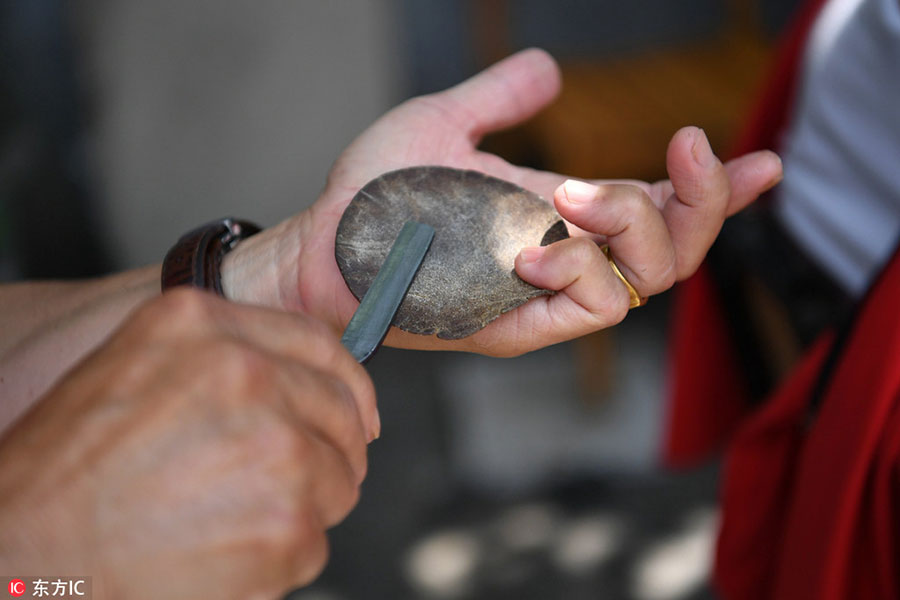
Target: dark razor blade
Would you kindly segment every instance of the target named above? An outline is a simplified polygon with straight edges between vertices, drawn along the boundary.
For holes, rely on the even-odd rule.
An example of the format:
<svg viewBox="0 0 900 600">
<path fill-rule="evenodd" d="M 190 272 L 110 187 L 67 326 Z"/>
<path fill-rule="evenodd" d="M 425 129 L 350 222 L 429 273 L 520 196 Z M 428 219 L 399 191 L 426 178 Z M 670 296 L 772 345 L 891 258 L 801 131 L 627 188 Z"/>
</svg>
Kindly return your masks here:
<svg viewBox="0 0 900 600">
<path fill-rule="evenodd" d="M 403 227 L 390 250 L 386 259 L 350 321 L 341 339 L 342 343 L 359 362 L 363 363 L 368 360 L 381 344 L 399 307 L 429 248 L 435 233 L 433 227 L 423 224 L 409 221 Z"/>
</svg>

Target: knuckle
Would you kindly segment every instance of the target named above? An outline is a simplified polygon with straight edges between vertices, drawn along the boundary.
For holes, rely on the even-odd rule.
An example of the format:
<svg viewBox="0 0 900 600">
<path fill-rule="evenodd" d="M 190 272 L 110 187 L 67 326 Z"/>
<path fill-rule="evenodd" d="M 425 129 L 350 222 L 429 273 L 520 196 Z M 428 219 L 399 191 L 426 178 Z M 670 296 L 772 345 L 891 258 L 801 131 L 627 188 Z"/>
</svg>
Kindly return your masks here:
<svg viewBox="0 0 900 600">
<path fill-rule="evenodd" d="M 316 459 L 316 453 L 315 442 L 309 437 L 287 426 L 281 428 L 280 435 L 268 446 L 279 456 L 283 457 L 292 465 L 294 469 L 301 470 L 308 469 L 309 465 L 313 464 Z"/>
<path fill-rule="evenodd" d="M 657 258 L 647 270 L 646 272 L 637 274 L 634 280 L 629 280 L 638 290 L 644 296 L 649 296 L 661 293 L 669 289 L 674 286 L 678 279 L 678 272 L 674 253 Z"/>
<path fill-rule="evenodd" d="M 571 238 L 568 244 L 569 262 L 580 267 L 585 267 L 597 259 L 601 252 L 596 243 L 588 238 L 585 237 Z"/>
<path fill-rule="evenodd" d="M 667 261 L 659 280 L 660 291 L 664 291 L 669 289 L 674 286 L 678 279 L 677 266 L 674 256 Z"/>
<path fill-rule="evenodd" d="M 286 421 L 266 411 L 248 413 L 244 411 L 240 413 L 240 421 L 232 424 L 231 438 L 226 442 L 234 446 L 234 452 L 244 461 L 258 469 L 259 476 L 276 489 L 280 489 L 284 485 L 302 485 L 306 478 L 309 465 L 300 459 L 308 451 L 304 448 L 295 429 Z"/>
<path fill-rule="evenodd" d="M 599 301 L 590 312 L 596 320 L 597 325 L 601 328 L 611 327 L 623 321 L 629 312 L 629 295 L 627 290 L 622 283 L 617 280 L 615 282 L 615 289 L 608 292 L 604 301 Z"/>
<path fill-rule="evenodd" d="M 316 363 L 321 364 L 331 364 L 338 363 L 351 357 L 328 324 L 320 320 L 304 315 L 293 315 L 302 329 L 302 335 L 308 346 L 315 349 Z"/>
<path fill-rule="evenodd" d="M 295 539 L 293 558 L 293 563 L 290 576 L 293 584 L 300 586 L 310 583 L 324 570 L 329 554 L 329 546 L 327 538 L 323 529 L 316 518 L 304 515 L 294 531 Z"/>
<path fill-rule="evenodd" d="M 361 489 L 359 485 L 350 485 L 348 488 L 343 502 L 341 520 L 347 516 L 358 504 L 361 494 Z"/>
<path fill-rule="evenodd" d="M 629 297 L 627 291 L 623 288 L 621 293 L 617 295 L 616 301 L 610 304 L 606 313 L 606 317 L 611 326 L 622 322 L 626 317 L 629 311 Z"/>
<path fill-rule="evenodd" d="M 324 529 L 317 516 L 306 506 L 300 506 L 279 518 L 271 519 L 264 531 L 260 545 L 269 558 L 282 567 L 285 587 L 305 585 L 314 580 L 324 568 L 328 557 L 328 544 Z"/>
<path fill-rule="evenodd" d="M 348 506 L 348 512 L 356 507 L 361 497 L 361 485 L 358 484 L 351 486 L 350 490 Z"/>
<path fill-rule="evenodd" d="M 632 184 L 618 184 L 615 189 L 619 199 L 626 207 L 629 212 L 637 214 L 642 214 L 656 209 L 650 197 L 644 190 L 637 186 Z"/>
<path fill-rule="evenodd" d="M 262 527 L 264 537 L 263 544 L 272 556 L 293 557 L 298 545 L 298 538 L 299 524 L 305 516 L 298 511 L 292 511 L 281 517 L 271 517 L 267 519 L 266 526 Z"/>
<path fill-rule="evenodd" d="M 172 290 L 163 294 L 160 298 L 157 307 L 167 321 L 182 324 L 194 322 L 208 318 L 214 298 L 210 293 L 199 290 L 184 287 Z"/>
<path fill-rule="evenodd" d="M 248 399 L 256 397 L 265 397 L 264 391 L 270 387 L 275 379 L 275 366 L 272 362 L 263 352 L 235 341 L 217 341 L 209 351 L 205 353 L 212 372 L 216 372 L 223 381 L 223 385 L 227 385 L 231 389 L 242 392 L 240 396 Z"/>
<path fill-rule="evenodd" d="M 604 231 L 608 233 L 619 233 L 628 228 L 631 224 L 647 219 L 651 211 L 656 209 L 649 195 L 639 187 L 631 184 L 622 183 L 604 186 L 603 191 L 599 200 L 606 213 Z"/>
<path fill-rule="evenodd" d="M 136 312 L 131 323 L 145 334 L 149 333 L 163 336 L 182 335 L 187 331 L 191 331 L 193 327 L 209 318 L 210 312 L 210 294 L 197 290 L 186 288 L 178 288 L 167 292 L 140 307 Z"/>
<path fill-rule="evenodd" d="M 678 259 L 677 264 L 677 279 L 686 279 L 696 272 L 703 260 L 704 256 L 701 254 L 697 254 L 693 253 L 689 255 L 682 254 Z"/>
<path fill-rule="evenodd" d="M 310 460 L 313 451 L 311 442 L 286 423 L 274 422 L 276 423 L 264 428 L 256 433 L 258 447 L 262 449 L 262 452 L 275 459 L 289 471 L 301 468 Z"/>
<path fill-rule="evenodd" d="M 316 334 L 316 351 L 320 356 L 323 365 L 332 365 L 349 364 L 355 362 L 346 350 L 333 335 L 320 335 Z"/>
<path fill-rule="evenodd" d="M 339 492 L 334 492 L 330 499 L 330 505 L 327 510 L 327 514 L 323 516 L 325 525 L 329 527 L 336 525 L 345 519 L 359 502 L 360 496 L 360 485 L 348 481 Z"/>
</svg>

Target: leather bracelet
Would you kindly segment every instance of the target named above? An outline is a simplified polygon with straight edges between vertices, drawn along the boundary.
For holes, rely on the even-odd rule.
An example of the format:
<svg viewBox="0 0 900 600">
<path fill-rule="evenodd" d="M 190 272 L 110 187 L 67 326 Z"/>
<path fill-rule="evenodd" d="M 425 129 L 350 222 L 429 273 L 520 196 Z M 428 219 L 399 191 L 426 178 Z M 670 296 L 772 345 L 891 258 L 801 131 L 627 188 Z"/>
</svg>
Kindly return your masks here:
<svg viewBox="0 0 900 600">
<path fill-rule="evenodd" d="M 184 234 L 167 253 L 163 261 L 161 283 L 163 292 L 173 287 L 186 285 L 213 291 L 220 296 L 224 297 L 221 281 L 221 263 L 225 255 L 236 247 L 239 242 L 261 231 L 260 227 L 252 223 L 228 217 L 205 224 Z"/>
</svg>

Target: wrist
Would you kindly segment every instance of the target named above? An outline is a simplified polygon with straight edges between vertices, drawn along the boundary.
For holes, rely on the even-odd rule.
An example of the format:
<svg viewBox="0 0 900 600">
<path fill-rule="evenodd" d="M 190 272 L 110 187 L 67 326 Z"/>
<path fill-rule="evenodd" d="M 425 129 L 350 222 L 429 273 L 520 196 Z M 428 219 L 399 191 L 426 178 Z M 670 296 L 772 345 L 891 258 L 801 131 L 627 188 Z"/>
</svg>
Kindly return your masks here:
<svg viewBox="0 0 900 600">
<path fill-rule="evenodd" d="M 221 279 L 221 267 L 223 258 L 244 240 L 260 232 L 260 227 L 250 222 L 229 217 L 225 217 L 203 224 L 183 234 L 173 246 L 168 250 L 161 266 L 161 285 L 163 291 L 177 286 L 189 286 L 212 291 L 218 295 L 224 296 Z"/>
<path fill-rule="evenodd" d="M 302 241 L 307 238 L 308 220 L 307 213 L 303 212 L 243 241 L 231 252 L 224 257 L 221 267 L 221 281 L 225 297 L 233 301 L 295 311 L 301 308 L 298 287 L 298 260 L 302 250 Z"/>
</svg>

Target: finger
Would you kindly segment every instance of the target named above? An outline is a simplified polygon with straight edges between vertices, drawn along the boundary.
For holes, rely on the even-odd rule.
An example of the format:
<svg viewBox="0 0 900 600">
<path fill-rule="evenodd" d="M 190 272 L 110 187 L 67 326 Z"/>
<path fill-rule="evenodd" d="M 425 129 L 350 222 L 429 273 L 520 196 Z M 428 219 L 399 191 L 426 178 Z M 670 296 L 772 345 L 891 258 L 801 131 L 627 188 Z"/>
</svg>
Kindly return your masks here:
<svg viewBox="0 0 900 600">
<path fill-rule="evenodd" d="M 524 248 L 516 258 L 514 267 L 522 279 L 536 286 L 561 292 L 545 300 L 547 315 L 542 321 L 546 330 L 533 332 L 542 339 L 567 339 L 616 324 L 623 319 L 628 310 L 629 300 L 628 290 L 613 272 L 599 246 L 588 238 L 570 238 L 544 247 Z"/>
<path fill-rule="evenodd" d="M 725 162 L 725 166 L 731 185 L 731 193 L 726 211 L 727 216 L 731 216 L 744 208 L 765 192 L 777 185 L 783 178 L 783 168 L 781 159 L 777 154 L 769 150 L 759 150 Z M 657 205 L 662 208 L 674 193 L 674 189 L 670 180 L 664 180 L 649 185 L 643 184 Z M 640 186 L 642 182 L 634 182 Z"/>
<path fill-rule="evenodd" d="M 783 177 L 782 161 L 777 154 L 768 150 L 761 150 L 730 160 L 724 164 L 731 184 L 731 193 L 726 212 L 729 217 L 743 209 L 761 195 L 779 183 Z M 480 152 L 477 156 L 477 167 L 493 175 L 512 182 L 547 199 L 552 198 L 555 190 L 568 179 L 565 175 L 553 172 L 512 165 L 496 155 Z M 667 179 L 653 183 L 629 179 L 588 180 L 595 185 L 622 184 L 633 185 L 645 191 L 651 198 L 660 211 L 675 192 L 671 182 Z"/>
<path fill-rule="evenodd" d="M 346 463 L 346 469 L 353 473 L 356 484 L 362 483 L 367 471 L 366 445 L 369 440 L 353 396 L 348 387 L 341 381 L 327 374 L 299 365 L 285 361 L 282 369 L 277 372 L 282 376 L 281 387 L 284 403 L 283 407 L 290 423 L 302 431 L 311 430 L 341 453 Z"/>
<path fill-rule="evenodd" d="M 730 184 L 727 170 L 713 153 L 703 131 L 695 127 L 686 127 L 677 132 L 670 143 L 667 153 L 667 166 L 674 192 L 667 201 L 662 210 L 676 252 L 677 276 L 679 280 L 685 278 L 694 272 L 717 236 L 725 218 L 730 195 Z"/>
<path fill-rule="evenodd" d="M 531 117 L 556 97 L 562 84 L 558 65 L 549 54 L 539 49 L 528 49 L 517 53 L 497 63 L 478 74 L 436 96 L 440 99 L 448 99 L 452 104 L 451 109 L 464 116 L 464 125 L 473 141 L 477 141 L 486 133 L 514 125 Z"/>
<path fill-rule="evenodd" d="M 557 189 L 554 198 L 555 204 L 561 216 L 581 229 L 603 236 L 610 247 L 620 270 L 641 296 L 649 296 L 669 289 L 675 282 L 676 255 L 665 220 L 646 192 L 635 186 L 624 184 L 613 184 L 598 186 L 570 179 Z"/>
<path fill-rule="evenodd" d="M 299 542 L 298 547 L 288 558 L 288 567 L 282 587 L 274 597 L 283 597 L 290 589 L 307 585 L 317 578 L 324 569 L 327 563 L 329 550 L 329 543 L 323 526 L 316 515 L 310 515 L 297 524 L 295 535 Z"/>
<path fill-rule="evenodd" d="M 730 181 L 731 193 L 726 212 L 730 216 L 740 211 L 761 195 L 779 183 L 783 178 L 783 168 L 781 158 L 775 153 L 768 150 L 760 150 L 728 161 L 725 166 Z"/>
<path fill-rule="evenodd" d="M 301 511 L 313 509 L 317 517 L 317 521 L 326 528 L 334 526 L 343 520 L 357 503 L 359 496 L 359 482 L 346 461 L 346 456 L 327 440 L 318 435 L 315 431 L 300 424 L 297 428 L 295 468 L 301 474 L 301 480 L 294 490 L 296 507 Z"/>
<path fill-rule="evenodd" d="M 726 211 L 727 216 L 731 216 L 744 208 L 783 179 L 782 161 L 777 154 L 769 150 L 760 150 L 728 161 L 724 164 L 731 184 L 731 193 Z M 567 179 L 564 175 L 512 165 L 493 155 L 480 153 L 479 160 L 489 172 L 515 183 L 546 198 L 551 198 L 555 189 Z M 596 185 L 615 184 L 628 184 L 636 186 L 648 193 L 656 206 L 662 209 L 675 192 L 671 180 L 667 179 L 650 184 L 639 180 L 620 179 L 590 180 Z"/>
<path fill-rule="evenodd" d="M 350 391 L 363 423 L 369 440 L 376 438 L 380 435 L 380 424 L 372 381 L 362 366 L 358 364 L 326 325 L 309 317 L 258 307 L 225 302 L 217 302 L 214 309 L 223 328 L 237 338 L 265 351 L 326 373 L 341 381 Z"/>
</svg>

